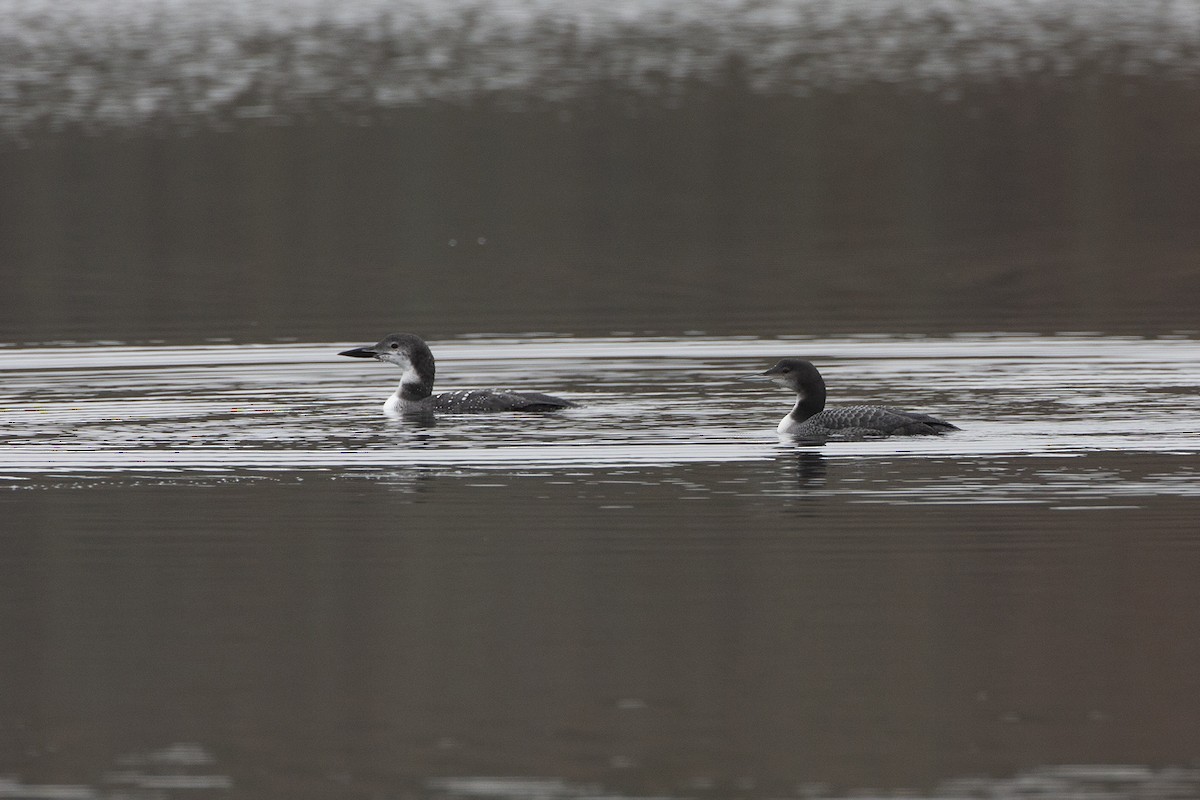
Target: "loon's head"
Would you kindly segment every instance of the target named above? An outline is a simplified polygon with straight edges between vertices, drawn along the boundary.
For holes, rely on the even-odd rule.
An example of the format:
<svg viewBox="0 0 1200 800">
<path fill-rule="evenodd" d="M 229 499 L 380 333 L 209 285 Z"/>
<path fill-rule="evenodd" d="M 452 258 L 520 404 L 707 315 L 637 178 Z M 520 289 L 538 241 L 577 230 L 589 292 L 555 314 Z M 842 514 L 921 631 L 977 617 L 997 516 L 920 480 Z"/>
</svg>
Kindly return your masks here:
<svg viewBox="0 0 1200 800">
<path fill-rule="evenodd" d="M 370 358 L 395 364 L 403 370 L 402 382 L 416 382 L 432 384 L 435 373 L 435 361 L 430 349 L 420 337 L 405 333 L 395 333 L 389 335 L 374 345 L 343 351 L 337 355 L 359 358 Z"/>
<path fill-rule="evenodd" d="M 814 391 L 818 386 L 824 389 L 824 382 L 819 372 L 811 362 L 797 358 L 786 358 L 779 361 L 760 376 L 798 394 L 805 395 Z"/>
</svg>

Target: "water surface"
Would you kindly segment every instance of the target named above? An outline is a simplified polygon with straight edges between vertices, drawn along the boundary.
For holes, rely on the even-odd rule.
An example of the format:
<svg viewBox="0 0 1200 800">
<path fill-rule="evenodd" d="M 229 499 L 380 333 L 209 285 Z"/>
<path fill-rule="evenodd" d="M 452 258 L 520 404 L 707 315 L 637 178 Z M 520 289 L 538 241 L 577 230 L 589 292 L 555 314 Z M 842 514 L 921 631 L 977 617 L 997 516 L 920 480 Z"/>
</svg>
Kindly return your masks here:
<svg viewBox="0 0 1200 800">
<path fill-rule="evenodd" d="M 434 344 L 441 365 L 439 389 L 489 386 L 552 390 L 581 404 L 566 413 L 495 418 L 487 415 L 444 415 L 433 422 L 381 416 L 380 405 L 398 381 L 398 371 L 377 363 L 357 364 L 335 356 L 345 343 L 187 346 L 60 346 L 0 350 L 0 367 L 7 371 L 5 408 L 10 478 L 68 471 L 232 471 L 254 475 L 306 469 L 373 475 L 389 467 L 533 470 L 566 466 L 667 466 L 690 462 L 731 463 L 767 460 L 795 451 L 795 444 L 774 434 L 773 426 L 794 401 L 786 392 L 758 387 L 744 379 L 784 356 L 800 353 L 820 363 L 834 403 L 870 402 L 938 412 L 967 430 L 952 436 L 830 444 L 820 451 L 823 457 L 895 457 L 1078 456 L 1097 451 L 1191 455 L 1197 445 L 1192 413 L 1197 381 L 1195 340 L 1179 337 L 1152 339 L 1081 336 L 961 336 L 948 339 L 869 337 L 760 339 L 697 337 L 679 339 L 479 338 Z"/>
<path fill-rule="evenodd" d="M 723 338 L 480 338 L 433 341 L 442 388 L 501 385 L 557 391 L 582 406 L 558 415 L 442 416 L 432 425 L 393 420 L 380 412 L 399 370 L 335 356 L 354 342 L 195 346 L 55 345 L 0 350 L 3 467 L 0 622 L 4 632 L 1 759 L 24 786 L 68 785 L 95 795 L 133 789 L 253 797 L 319 797 L 840 796 L 868 788 L 977 796 L 1020 790 L 1036 796 L 1188 796 L 1200 784 L 1192 767 L 1200 721 L 1196 672 L 1200 553 L 1196 537 L 1198 348 L 1191 338 L 978 335 L 953 337 Z M 738 380 L 787 353 L 816 359 L 837 402 L 887 402 L 939 413 L 965 428 L 952 436 L 802 447 L 773 433 L 789 401 L 779 390 Z"/>
<path fill-rule="evenodd" d="M 1015 797 L 1176 798 L 1200 797 L 1200 550 L 1196 536 L 1200 169 L 1200 4 L 1091 0 L 961 3 L 623 0 L 617 3 L 160 0 L 0 1 L 0 797 L 153 798 Z M 937 413 L 964 429 L 947 437 L 801 446 L 774 435 L 790 398 L 740 377 L 793 354 L 818 362 L 836 403 L 877 402 Z M 565 414 L 396 420 L 380 413 L 398 371 L 335 355 L 400 329 L 433 342 L 442 389 L 496 385 L 556 392 L 581 404 Z"/>
</svg>

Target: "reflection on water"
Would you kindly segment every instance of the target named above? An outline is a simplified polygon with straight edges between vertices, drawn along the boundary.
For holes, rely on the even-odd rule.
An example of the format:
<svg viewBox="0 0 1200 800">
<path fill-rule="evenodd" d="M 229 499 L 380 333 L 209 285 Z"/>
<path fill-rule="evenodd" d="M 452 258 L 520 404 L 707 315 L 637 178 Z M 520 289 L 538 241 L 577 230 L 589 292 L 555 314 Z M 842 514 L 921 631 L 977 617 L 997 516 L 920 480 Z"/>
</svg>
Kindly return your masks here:
<svg viewBox="0 0 1200 800">
<path fill-rule="evenodd" d="M 195 743 L 178 743 L 165 748 L 147 753 L 130 753 L 117 758 L 113 768 L 102 777 L 106 790 L 102 796 L 135 800 L 143 798 L 184 796 L 191 797 L 226 797 L 232 788 L 232 780 L 220 772 L 214 756 Z"/>
<path fill-rule="evenodd" d="M 127 753 L 117 757 L 110 767 L 94 785 L 72 785 L 24 782 L 11 778 L 0 778 L 0 798 L 16 800 L 172 800 L 176 798 L 223 798 L 231 796 L 232 780 L 219 772 L 214 756 L 196 743 L 177 743 L 156 751 Z"/>
<path fill-rule="evenodd" d="M 910 789 L 883 792 L 881 796 L 921 800 L 927 798 L 1073 798 L 1080 800 L 1120 800 L 1124 798 L 1189 798 L 1200 792 L 1200 770 L 1183 768 L 1157 770 L 1127 765 L 1069 765 L 1042 767 L 1007 778 L 964 777 L 945 781 L 928 794 Z M 557 779 L 511 779 L 491 777 L 440 778 L 429 782 L 432 798 L 473 798 L 566 800 L 570 798 L 625 797 L 630 795 L 607 792 L 600 786 L 573 785 Z M 795 787 L 794 791 L 777 796 L 807 800 L 838 797 L 866 798 L 876 796 L 876 791 L 861 786 L 844 794 L 820 783 L 809 783 Z M 718 787 L 701 778 L 691 787 L 693 796 L 757 796 L 753 781 L 741 781 L 736 786 Z"/>
<path fill-rule="evenodd" d="M 887 797 L 901 796 L 913 800 L 928 798 L 991 798 L 1006 797 L 1090 800 L 1121 800 L 1128 798 L 1163 800 L 1191 798 L 1200 793 L 1200 770 L 1187 768 L 1154 769 L 1128 765 L 1065 765 L 1040 767 L 1008 778 L 961 777 L 944 781 L 928 794 L 909 789 L 886 792 Z M 99 786 L 35 784 L 0 778 L 0 798 L 11 800 L 174 800 L 239 796 L 225 775 L 198 775 L 186 770 L 197 765 L 212 766 L 212 757 L 196 744 L 177 744 L 147 756 L 138 753 L 120 758 L 119 765 L 152 763 L 155 767 L 151 773 L 123 769 L 107 774 Z M 475 798 L 491 800 L 571 800 L 603 798 L 635 800 L 639 797 L 594 784 L 576 784 L 557 778 L 478 776 L 430 778 L 421 789 L 407 789 L 405 797 L 444 800 Z M 795 786 L 793 791 L 772 796 L 800 800 L 870 796 L 864 786 L 844 793 L 816 781 Z M 739 797 L 758 797 L 754 782 L 745 778 L 732 787 L 718 786 L 704 777 L 696 777 L 688 796 L 727 796 L 731 790 Z M 674 795 L 656 795 L 666 800 Z"/>
</svg>

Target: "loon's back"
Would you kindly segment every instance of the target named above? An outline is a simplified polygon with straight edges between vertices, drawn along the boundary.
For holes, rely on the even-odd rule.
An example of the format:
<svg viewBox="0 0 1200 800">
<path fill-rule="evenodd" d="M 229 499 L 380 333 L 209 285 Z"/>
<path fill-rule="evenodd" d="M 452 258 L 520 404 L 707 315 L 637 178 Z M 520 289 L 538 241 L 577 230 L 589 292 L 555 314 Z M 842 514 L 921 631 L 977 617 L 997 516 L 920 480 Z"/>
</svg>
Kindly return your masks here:
<svg viewBox="0 0 1200 800">
<path fill-rule="evenodd" d="M 537 392 L 519 392 L 483 389 L 484 390 L 458 390 L 436 394 L 431 399 L 432 410 L 450 413 L 469 413 L 515 411 L 542 412 L 574 407 L 575 404 L 560 398 Z"/>
<path fill-rule="evenodd" d="M 899 410 L 878 406 L 857 405 L 824 409 L 799 422 L 790 414 L 780 423 L 779 432 L 802 436 L 848 438 L 871 438 L 898 435 L 936 435 L 946 431 L 959 430 L 956 426 L 927 414 Z"/>
</svg>

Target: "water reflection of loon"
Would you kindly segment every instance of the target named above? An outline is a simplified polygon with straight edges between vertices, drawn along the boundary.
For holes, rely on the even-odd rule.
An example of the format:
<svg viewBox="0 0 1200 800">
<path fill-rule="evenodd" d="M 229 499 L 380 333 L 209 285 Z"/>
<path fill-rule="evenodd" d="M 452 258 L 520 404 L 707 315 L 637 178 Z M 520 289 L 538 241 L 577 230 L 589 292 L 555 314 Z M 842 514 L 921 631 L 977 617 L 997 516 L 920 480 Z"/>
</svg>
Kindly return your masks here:
<svg viewBox="0 0 1200 800">
<path fill-rule="evenodd" d="M 814 450 L 800 450 L 796 455 L 796 464 L 797 470 L 796 475 L 798 488 L 805 489 L 818 488 L 826 484 L 827 468 L 823 454 Z"/>
<path fill-rule="evenodd" d="M 929 415 L 878 406 L 859 405 L 825 409 L 826 385 L 818 370 L 810 362 L 796 358 L 784 358 L 758 377 L 770 380 L 797 393 L 797 403 L 790 413 L 781 420 L 777 429 L 779 433 L 809 439 L 837 438 L 841 439 L 874 438 L 895 435 L 933 435 L 958 429 L 956 426 Z"/>
<path fill-rule="evenodd" d="M 389 413 L 465 412 L 542 411 L 554 411 L 576 405 L 557 397 L 534 392 L 517 392 L 493 390 L 458 390 L 434 395 L 432 391 L 435 374 L 435 360 L 429 348 L 422 339 L 412 334 L 396 333 L 388 336 L 375 345 L 343 351 L 339 355 L 360 358 L 370 358 L 395 364 L 402 368 L 403 372 L 397 391 L 384 403 L 384 410 Z"/>
</svg>

